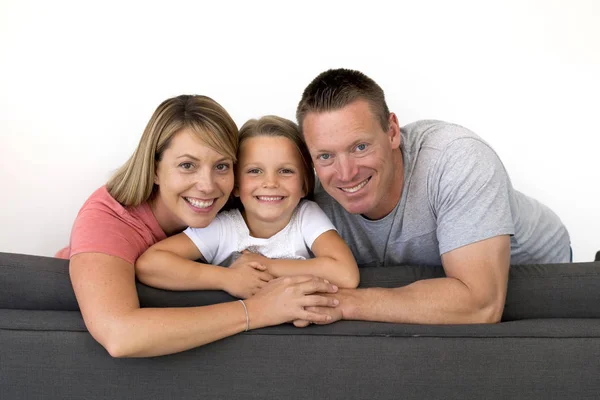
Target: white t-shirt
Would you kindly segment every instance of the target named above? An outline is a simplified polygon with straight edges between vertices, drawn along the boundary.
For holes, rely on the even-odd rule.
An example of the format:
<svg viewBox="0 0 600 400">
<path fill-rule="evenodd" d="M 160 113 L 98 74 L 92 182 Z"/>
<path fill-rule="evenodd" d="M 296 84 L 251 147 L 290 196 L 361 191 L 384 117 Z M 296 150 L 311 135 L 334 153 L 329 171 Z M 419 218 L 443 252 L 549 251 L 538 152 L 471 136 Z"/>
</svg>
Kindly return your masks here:
<svg viewBox="0 0 600 400">
<path fill-rule="evenodd" d="M 229 266 L 242 251 L 247 250 L 274 259 L 305 259 L 313 257 L 311 250 L 313 242 L 324 232 L 335 229 L 330 220 L 314 201 L 302 200 L 296 208 L 287 226 L 273 236 L 266 239 L 252 237 L 240 211 L 236 209 L 219 213 L 209 226 L 202 228 L 187 228 L 184 232 L 198 248 L 206 262 L 214 265 Z"/>
</svg>

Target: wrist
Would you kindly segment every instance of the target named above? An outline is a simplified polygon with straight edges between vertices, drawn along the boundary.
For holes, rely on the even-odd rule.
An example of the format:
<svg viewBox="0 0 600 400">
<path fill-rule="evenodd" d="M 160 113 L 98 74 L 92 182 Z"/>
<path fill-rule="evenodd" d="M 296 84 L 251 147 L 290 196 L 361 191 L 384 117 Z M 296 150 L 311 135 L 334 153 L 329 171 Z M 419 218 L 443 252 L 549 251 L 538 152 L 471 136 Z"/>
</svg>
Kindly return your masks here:
<svg viewBox="0 0 600 400">
<path fill-rule="evenodd" d="M 230 269 L 225 267 L 215 266 L 216 270 L 215 270 L 217 278 L 217 282 L 216 289 L 224 291 L 228 293 L 230 288 L 229 285 L 231 283 L 231 279 L 228 279 L 231 271 Z"/>
<path fill-rule="evenodd" d="M 260 306 L 253 297 L 244 300 L 248 317 L 248 326 L 249 330 L 251 330 L 267 326 L 260 318 L 261 314 L 260 310 Z"/>
<path fill-rule="evenodd" d="M 339 289 L 335 296 L 340 302 L 338 306 L 342 314 L 342 320 L 359 320 L 358 305 L 360 303 L 359 298 L 362 290 L 354 289 Z"/>
</svg>

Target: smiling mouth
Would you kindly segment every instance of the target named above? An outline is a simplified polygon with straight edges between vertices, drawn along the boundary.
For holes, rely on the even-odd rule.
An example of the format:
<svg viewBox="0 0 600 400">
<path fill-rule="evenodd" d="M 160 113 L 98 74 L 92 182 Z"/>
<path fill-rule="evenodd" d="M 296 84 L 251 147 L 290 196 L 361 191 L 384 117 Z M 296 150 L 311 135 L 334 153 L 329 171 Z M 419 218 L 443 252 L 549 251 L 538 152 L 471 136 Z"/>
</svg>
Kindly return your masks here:
<svg viewBox="0 0 600 400">
<path fill-rule="evenodd" d="M 201 200 L 193 198 L 188 197 L 184 197 L 185 201 L 186 201 L 193 206 L 197 208 L 203 209 L 211 207 L 214 203 L 216 199 L 205 200 Z"/>
<path fill-rule="evenodd" d="M 340 190 L 347 193 L 354 193 L 361 189 L 363 187 L 370 181 L 371 177 L 369 177 L 355 186 L 347 188 L 339 187 Z"/>
<path fill-rule="evenodd" d="M 282 199 L 285 197 L 281 196 L 256 196 L 256 198 L 260 201 L 272 202 L 284 200 Z"/>
</svg>

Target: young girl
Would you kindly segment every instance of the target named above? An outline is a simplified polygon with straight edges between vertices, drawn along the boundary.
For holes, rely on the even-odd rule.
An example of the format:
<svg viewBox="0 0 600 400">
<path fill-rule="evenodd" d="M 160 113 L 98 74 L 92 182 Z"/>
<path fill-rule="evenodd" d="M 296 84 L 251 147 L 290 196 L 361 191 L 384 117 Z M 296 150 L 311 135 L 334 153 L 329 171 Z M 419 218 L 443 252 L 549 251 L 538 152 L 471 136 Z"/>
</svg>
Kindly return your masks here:
<svg viewBox="0 0 600 400">
<path fill-rule="evenodd" d="M 257 120 L 250 120 L 240 129 L 236 184 L 232 193 L 242 202 L 240 208 L 222 212 L 205 228 L 189 228 L 150 247 L 136 262 L 136 274 L 140 281 L 151 286 L 174 290 L 190 290 L 213 289 L 224 290 L 234 296 L 244 298 L 250 297 L 274 277 L 310 274 L 326 279 L 340 287 L 355 288 L 359 281 L 359 272 L 352 253 L 322 210 L 311 200 L 314 188 L 314 173 L 309 152 L 301 138 L 298 126 L 289 120 L 274 116 L 267 116 Z M 210 195 L 205 199 L 187 199 L 198 214 L 211 205 Z M 194 171 L 196 167 L 192 161 L 184 168 Z M 193 262 L 199 258 L 203 263 Z"/>
</svg>

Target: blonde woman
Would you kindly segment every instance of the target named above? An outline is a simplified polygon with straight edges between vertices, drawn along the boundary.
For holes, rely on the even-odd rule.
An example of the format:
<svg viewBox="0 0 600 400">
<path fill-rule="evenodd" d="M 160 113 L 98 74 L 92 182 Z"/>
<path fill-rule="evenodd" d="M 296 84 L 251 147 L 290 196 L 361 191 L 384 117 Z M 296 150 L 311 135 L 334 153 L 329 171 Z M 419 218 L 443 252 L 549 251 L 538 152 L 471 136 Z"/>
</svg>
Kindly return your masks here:
<svg viewBox="0 0 600 400">
<path fill-rule="evenodd" d="M 233 170 L 237 148 L 237 127 L 227 112 L 217 103 L 208 97 L 183 95 L 163 101 L 153 114 L 133 155 L 104 186 L 93 193 L 80 210 L 73 227 L 69 247 L 60 251 L 56 256 L 70 259 L 70 276 L 83 318 L 90 333 L 114 357 L 139 357 L 165 355 L 196 347 L 249 329 L 279 324 L 298 319 L 325 323 L 329 318 L 325 314 L 305 311 L 305 307 L 313 305 L 336 306 L 338 302 L 318 294 L 335 292 L 338 287 L 311 275 L 274 279 L 267 283 L 252 297 L 246 300 L 200 307 L 178 308 L 140 308 L 135 286 L 134 261 L 151 245 L 188 227 L 202 228 L 208 225 L 228 200 L 234 184 Z M 249 277 L 256 269 L 244 269 Z M 228 279 L 224 276 L 215 279 Z"/>
</svg>

